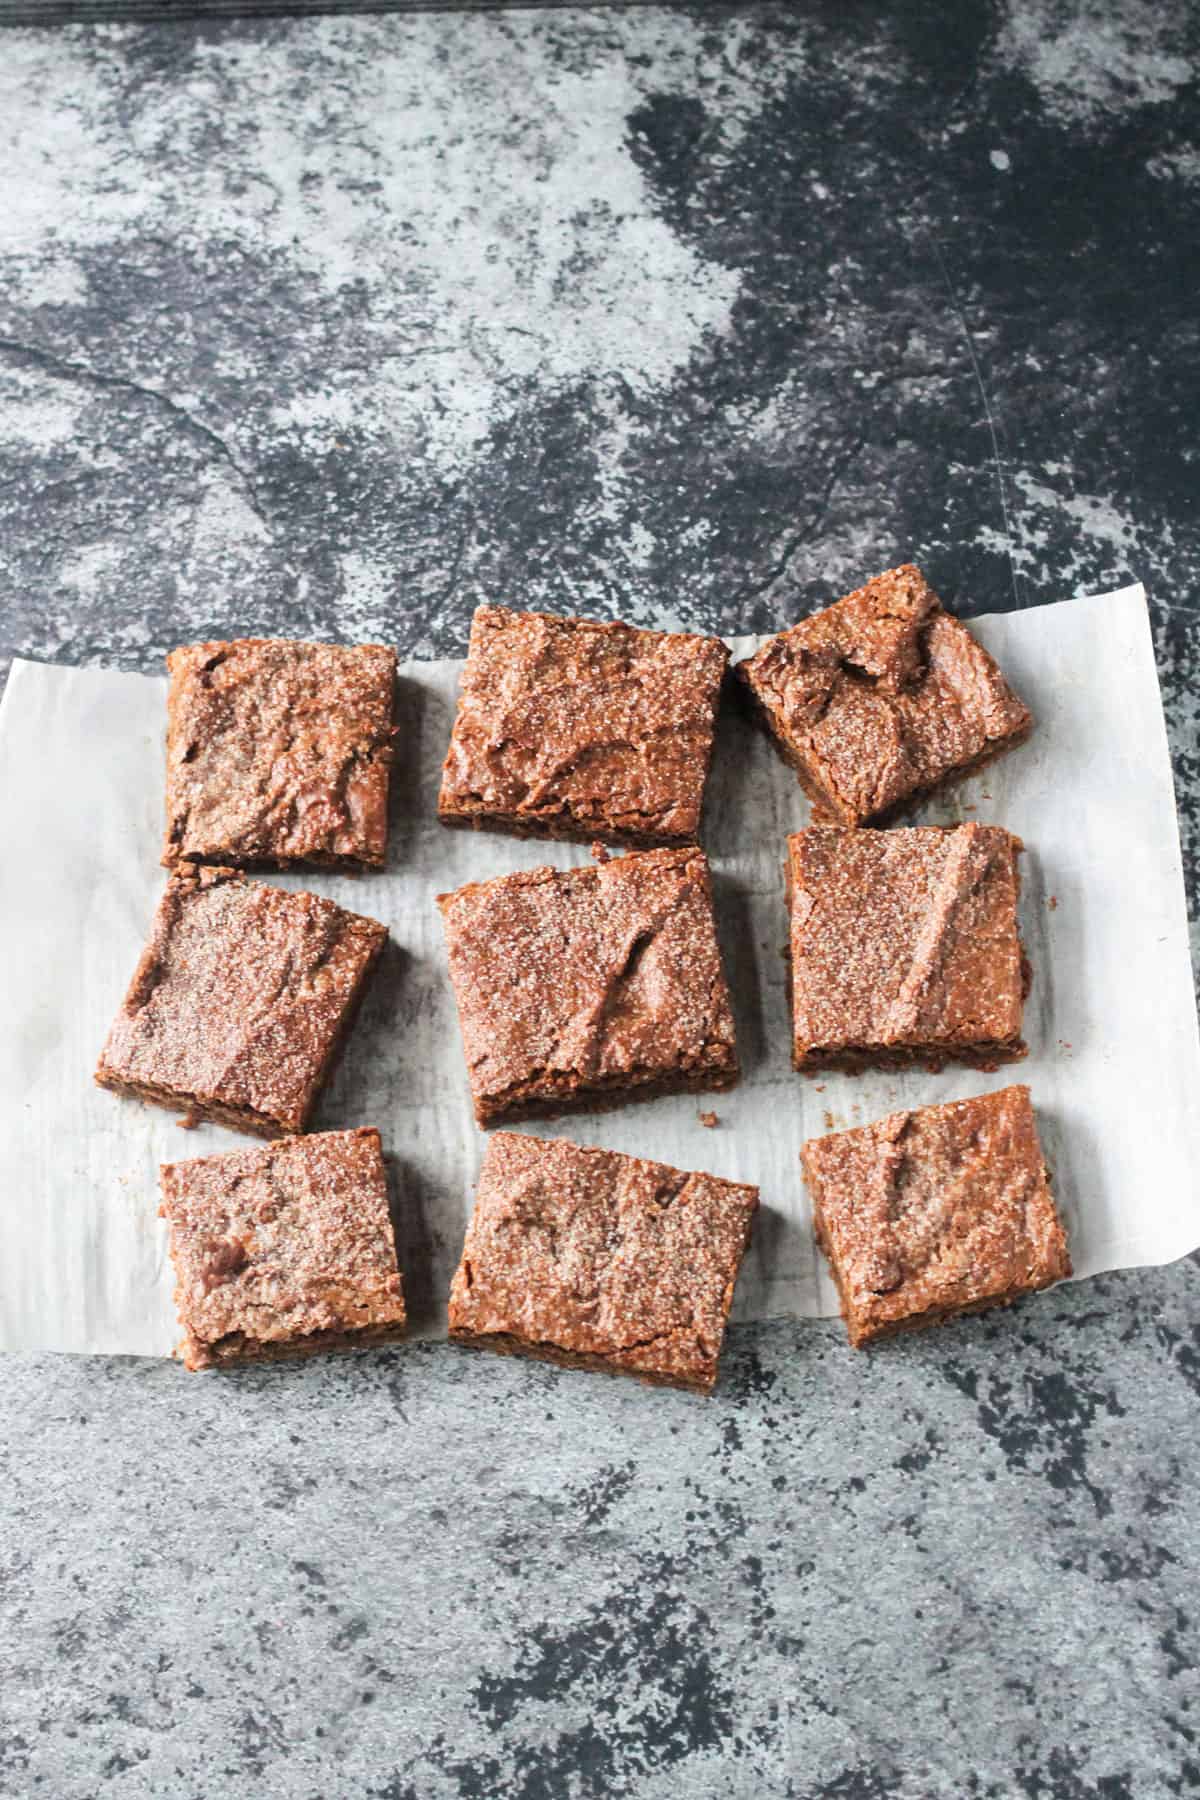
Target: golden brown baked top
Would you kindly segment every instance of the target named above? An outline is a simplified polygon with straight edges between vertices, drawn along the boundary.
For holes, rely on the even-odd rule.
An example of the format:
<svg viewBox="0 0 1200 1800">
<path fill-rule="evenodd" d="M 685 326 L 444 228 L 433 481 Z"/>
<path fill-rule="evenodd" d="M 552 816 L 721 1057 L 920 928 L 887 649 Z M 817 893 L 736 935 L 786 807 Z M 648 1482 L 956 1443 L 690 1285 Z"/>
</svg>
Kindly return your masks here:
<svg viewBox="0 0 1200 1800">
<path fill-rule="evenodd" d="M 451 1335 L 508 1334 L 530 1345 L 542 1344 L 701 1387 L 712 1386 L 736 1279 L 758 1200 L 758 1190 L 701 1173 L 685 1173 L 658 1162 L 501 1131 L 489 1140 L 461 1262 L 449 1297 Z"/>
<path fill-rule="evenodd" d="M 549 1070 L 587 1083 L 637 1070 L 663 1070 L 734 1058 L 734 1024 L 715 931 L 707 859 L 696 849 L 663 849 L 635 853 L 567 872 L 543 867 L 465 886 L 439 898 L 471 1085 L 475 1098 L 495 1098 Z"/>
<path fill-rule="evenodd" d="M 184 1335 L 179 1352 L 189 1367 L 197 1368 L 239 1353 L 241 1338 L 259 1344 L 284 1344 L 318 1334 L 350 1334 L 386 1324 L 403 1329 L 405 1311 L 388 1206 L 387 1184 L 378 1131 L 362 1129 L 278 1140 L 267 1146 L 161 1166 L 162 1214 L 170 1226 L 170 1252 L 177 1278 L 176 1305 Z"/>
<path fill-rule="evenodd" d="M 253 1113 L 290 1130 L 301 1130 L 328 1058 L 365 973 L 386 938 L 386 927 L 312 894 L 286 891 L 242 878 L 236 871 L 186 865 L 169 878 L 142 957 L 102 1054 L 98 1074 L 125 1084 L 144 1084 Z"/>
<path fill-rule="evenodd" d="M 384 865 L 396 666 L 395 651 L 379 645 L 345 647 L 331 644 L 249 639 L 184 646 L 168 656 L 167 822 L 163 861 L 168 867 L 186 858 L 240 865 L 275 866 L 300 863 Z"/>
<path fill-rule="evenodd" d="M 948 829 L 921 827 L 885 831 L 816 825 L 787 840 L 794 1048 L 798 1061 L 811 1051 L 863 1046 L 920 1046 L 1010 1042 L 1020 1035 L 1026 979 L 1017 922 L 1019 840 L 1002 828 L 971 823 Z"/>
<path fill-rule="evenodd" d="M 714 718 L 729 651 L 719 639 L 481 606 L 475 614 L 454 727 L 443 773 L 439 810 L 445 816 L 475 815 L 581 838 L 694 840 L 699 828 L 702 799 L 712 750 Z"/>
<path fill-rule="evenodd" d="M 877 577 L 838 602 L 779 634 L 737 668 L 774 732 L 832 815 L 845 824 L 862 824 L 1027 736 L 1032 716 L 1007 683 L 995 662 L 963 624 L 942 610 L 940 601 L 915 565 L 905 565 Z"/>
<path fill-rule="evenodd" d="M 812 1140 L 803 1145 L 802 1164 L 814 1201 L 814 1216 L 841 1293 L 851 1338 L 856 1341 L 925 1312 L 947 1312 L 1050 1284 L 1072 1272 L 1065 1237 L 1048 1184 L 1028 1087 L 1018 1084 L 981 1097 L 891 1115 L 871 1125 Z"/>
</svg>

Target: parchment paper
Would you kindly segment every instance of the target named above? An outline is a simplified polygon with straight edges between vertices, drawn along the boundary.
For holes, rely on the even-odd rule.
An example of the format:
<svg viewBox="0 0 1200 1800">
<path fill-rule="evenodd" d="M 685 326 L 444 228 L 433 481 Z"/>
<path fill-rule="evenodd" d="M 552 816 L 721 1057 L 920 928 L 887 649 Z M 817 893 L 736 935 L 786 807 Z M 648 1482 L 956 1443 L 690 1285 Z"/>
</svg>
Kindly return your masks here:
<svg viewBox="0 0 1200 1800">
<path fill-rule="evenodd" d="M 1034 739 L 924 818 L 1000 822 L 1025 838 L 1023 932 L 1035 974 L 1026 1020 L 1030 1059 L 994 1076 L 964 1070 L 805 1080 L 791 1072 L 784 967 L 783 837 L 809 819 L 794 777 L 738 716 L 723 717 L 705 824 L 745 1075 L 732 1094 L 666 1099 L 528 1128 L 760 1184 L 764 1207 L 737 1291 L 736 1319 L 826 1315 L 837 1307 L 813 1243 L 797 1157 L 803 1138 L 906 1108 L 1029 1081 L 1079 1275 L 1175 1259 L 1200 1243 L 1200 1061 L 1172 780 L 1143 592 L 1138 588 L 973 622 L 1037 717 Z M 181 1131 L 172 1114 L 96 1089 L 91 1070 L 137 959 L 160 889 L 164 679 L 16 663 L 0 716 L 0 1349 L 166 1355 L 176 1338 L 164 1229 L 157 1217 L 157 1164 L 251 1142 L 217 1126 Z M 390 867 L 382 877 L 272 877 L 386 921 L 394 939 L 313 1128 L 377 1124 L 392 1164 L 402 1268 L 419 1335 L 444 1335 L 444 1299 L 459 1251 L 484 1140 L 473 1123 L 434 893 L 514 868 L 586 861 L 586 850 L 442 829 L 433 817 L 438 773 L 450 728 L 459 664 L 429 661 L 403 667 Z"/>
</svg>

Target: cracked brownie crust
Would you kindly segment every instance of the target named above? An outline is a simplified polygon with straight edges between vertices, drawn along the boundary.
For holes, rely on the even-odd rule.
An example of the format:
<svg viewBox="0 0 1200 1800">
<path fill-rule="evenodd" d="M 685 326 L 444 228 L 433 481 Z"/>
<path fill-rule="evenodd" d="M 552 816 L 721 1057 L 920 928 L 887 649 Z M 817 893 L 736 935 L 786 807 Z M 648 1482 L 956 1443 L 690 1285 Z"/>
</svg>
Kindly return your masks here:
<svg viewBox="0 0 1200 1800">
<path fill-rule="evenodd" d="M 243 640 L 188 645 L 168 657 L 167 822 L 162 862 L 169 867 L 183 860 L 248 867 L 283 868 L 300 865 L 340 868 L 380 868 L 385 862 L 396 665 L 395 651 L 377 644 L 351 647 L 277 640 Z"/>
<path fill-rule="evenodd" d="M 794 1066 L 801 1070 L 920 1066 L 936 1069 L 949 1059 L 989 1069 L 1027 1054 L 1020 1030 L 1029 976 L 1017 925 L 1019 840 L 1002 828 L 971 823 L 948 829 L 923 827 L 884 831 L 815 826 L 788 838 L 788 884 Z"/>
<path fill-rule="evenodd" d="M 243 879 L 236 871 L 185 866 L 169 878 L 147 944 L 99 1062 L 95 1080 L 103 1086 L 266 1137 L 302 1130 L 387 934 L 384 926 L 312 894 L 289 892 Z"/>
<path fill-rule="evenodd" d="M 714 722 L 729 651 L 718 639 L 481 606 L 474 617 L 455 724 L 442 776 L 438 815 L 446 825 L 479 827 L 526 835 L 643 847 L 696 842 L 713 743 Z"/>
<path fill-rule="evenodd" d="M 602 1107 L 663 1093 L 730 1088 L 738 1078 L 732 1010 L 718 950 L 707 861 L 699 849 L 643 851 L 590 867 L 561 871 L 544 867 L 466 886 L 439 898 L 475 1111 L 480 1124 L 550 1114 L 572 1107 Z"/>
<path fill-rule="evenodd" d="M 881 824 L 939 788 L 974 773 L 1029 737 L 1032 716 L 1007 683 L 995 662 L 963 624 L 942 610 L 940 601 L 916 567 L 906 565 L 879 576 L 830 607 L 776 636 L 734 670 L 751 696 L 756 714 L 796 773 L 821 818 L 851 826 Z"/>
<path fill-rule="evenodd" d="M 170 1253 L 177 1277 L 175 1300 L 183 1336 L 176 1352 L 190 1370 L 394 1339 L 405 1331 L 405 1311 L 388 1206 L 387 1184 L 378 1131 L 362 1129 L 280 1140 L 270 1146 L 161 1166 L 161 1216 L 168 1220 Z"/>
<path fill-rule="evenodd" d="M 1065 1234 L 1051 1194 L 1028 1088 L 1021 1084 L 978 1098 L 891 1115 L 871 1125 L 806 1142 L 800 1157 L 813 1202 L 815 1233 L 834 1274 L 851 1345 L 1010 1301 L 1066 1277 L 1072 1272 Z"/>
<path fill-rule="evenodd" d="M 627 1373 L 649 1382 L 707 1392 L 712 1389 L 738 1271 L 758 1202 L 758 1189 L 610 1152 L 502 1131 L 490 1139 L 480 1177 L 476 1203 L 450 1296 L 450 1337 L 507 1354 L 524 1354 L 576 1367 Z"/>
</svg>

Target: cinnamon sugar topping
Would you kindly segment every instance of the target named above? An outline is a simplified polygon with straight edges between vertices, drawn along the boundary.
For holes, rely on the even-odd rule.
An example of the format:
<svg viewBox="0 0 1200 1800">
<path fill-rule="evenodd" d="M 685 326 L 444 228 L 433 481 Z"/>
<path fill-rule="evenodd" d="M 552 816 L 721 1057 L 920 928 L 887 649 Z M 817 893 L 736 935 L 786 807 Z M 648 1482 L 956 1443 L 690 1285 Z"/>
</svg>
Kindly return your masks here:
<svg viewBox="0 0 1200 1800">
<path fill-rule="evenodd" d="M 758 1200 L 757 1189 L 623 1155 L 501 1131 L 488 1144 L 473 1215 L 450 1297 L 450 1336 L 479 1346 L 634 1374 L 650 1381 L 707 1391 L 712 1387 L 737 1275 Z"/>
<path fill-rule="evenodd" d="M 732 1012 L 717 945 L 707 861 L 701 851 L 653 850 L 566 872 L 544 867 L 461 888 L 439 898 L 472 1091 L 480 1123 L 654 1092 L 730 1087 L 737 1076 Z"/>
<path fill-rule="evenodd" d="M 382 867 L 385 859 L 396 665 L 395 651 L 379 645 L 354 646 L 250 639 L 185 646 L 168 657 L 167 829 L 162 862 L 171 867 L 184 859 L 240 866 L 283 867 L 296 865 Z"/>
<path fill-rule="evenodd" d="M 102 1085 L 264 1135 L 302 1129 L 364 981 L 387 936 L 385 927 L 312 894 L 285 891 L 245 880 L 236 871 L 185 866 L 169 878 L 148 942 L 100 1059 L 95 1079 Z"/>
<path fill-rule="evenodd" d="M 170 1252 L 177 1276 L 176 1303 L 184 1336 L 178 1353 L 190 1369 L 400 1335 L 406 1320 L 389 1214 L 386 1176 L 377 1131 L 363 1129 L 280 1140 L 270 1146 L 162 1166 L 160 1212 L 170 1225 Z"/>
<path fill-rule="evenodd" d="M 719 639 L 484 606 L 474 616 L 459 705 L 443 773 L 438 813 L 445 824 L 486 826 L 523 834 L 632 845 L 695 842 L 712 749 L 715 713 L 729 652 Z"/>
<path fill-rule="evenodd" d="M 874 1124 L 806 1142 L 801 1153 L 805 1177 L 813 1198 L 815 1228 L 838 1285 L 851 1343 L 858 1345 L 891 1331 L 932 1322 L 1050 1285 L 1072 1272 L 1065 1237 L 1051 1194 L 1027 1086 L 1013 1086 L 982 1097 L 890 1115 Z"/>
<path fill-rule="evenodd" d="M 952 829 L 918 828 L 884 831 L 817 826 L 789 838 L 788 872 L 795 1065 L 803 1069 L 967 1060 L 987 1067 L 1025 1055 L 1021 1032 L 1026 970 L 1017 925 L 1019 840 L 1001 828 L 968 823 Z"/>
<path fill-rule="evenodd" d="M 848 825 L 881 822 L 917 798 L 982 767 L 1029 736 L 1033 720 L 992 659 L 964 625 L 943 611 L 937 596 L 912 564 L 882 574 L 830 607 L 779 634 L 734 671 L 749 690 L 759 715 L 824 818 Z"/>
</svg>

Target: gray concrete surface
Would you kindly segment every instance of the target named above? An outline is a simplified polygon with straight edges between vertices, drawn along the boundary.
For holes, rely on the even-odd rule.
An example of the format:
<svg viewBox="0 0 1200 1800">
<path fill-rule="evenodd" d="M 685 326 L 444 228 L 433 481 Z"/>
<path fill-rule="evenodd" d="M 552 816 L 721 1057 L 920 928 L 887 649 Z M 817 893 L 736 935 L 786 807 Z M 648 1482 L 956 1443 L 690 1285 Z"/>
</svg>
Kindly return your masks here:
<svg viewBox="0 0 1200 1800">
<path fill-rule="evenodd" d="M 1144 578 L 1150 590 L 1194 903 L 1197 854 L 1198 335 L 1199 22 L 1184 0 L 977 0 L 946 6 L 866 5 L 488 14 L 11 31 L 0 45 L 0 651 L 152 669 L 174 641 L 237 631 L 384 638 L 408 654 L 456 652 L 480 598 L 731 631 L 769 628 L 910 554 L 960 610 L 976 613 Z M 0 1792 L 21 1796 L 421 1800 L 820 1796 L 1149 1800 L 1200 1791 L 1197 1696 L 1199 1269 L 1192 1263 L 1098 1280 L 868 1356 L 848 1353 L 835 1326 L 766 1326 L 736 1331 L 711 1403 L 426 1346 L 209 1380 L 147 1362 L 7 1358 L 0 1371 Z"/>
</svg>

